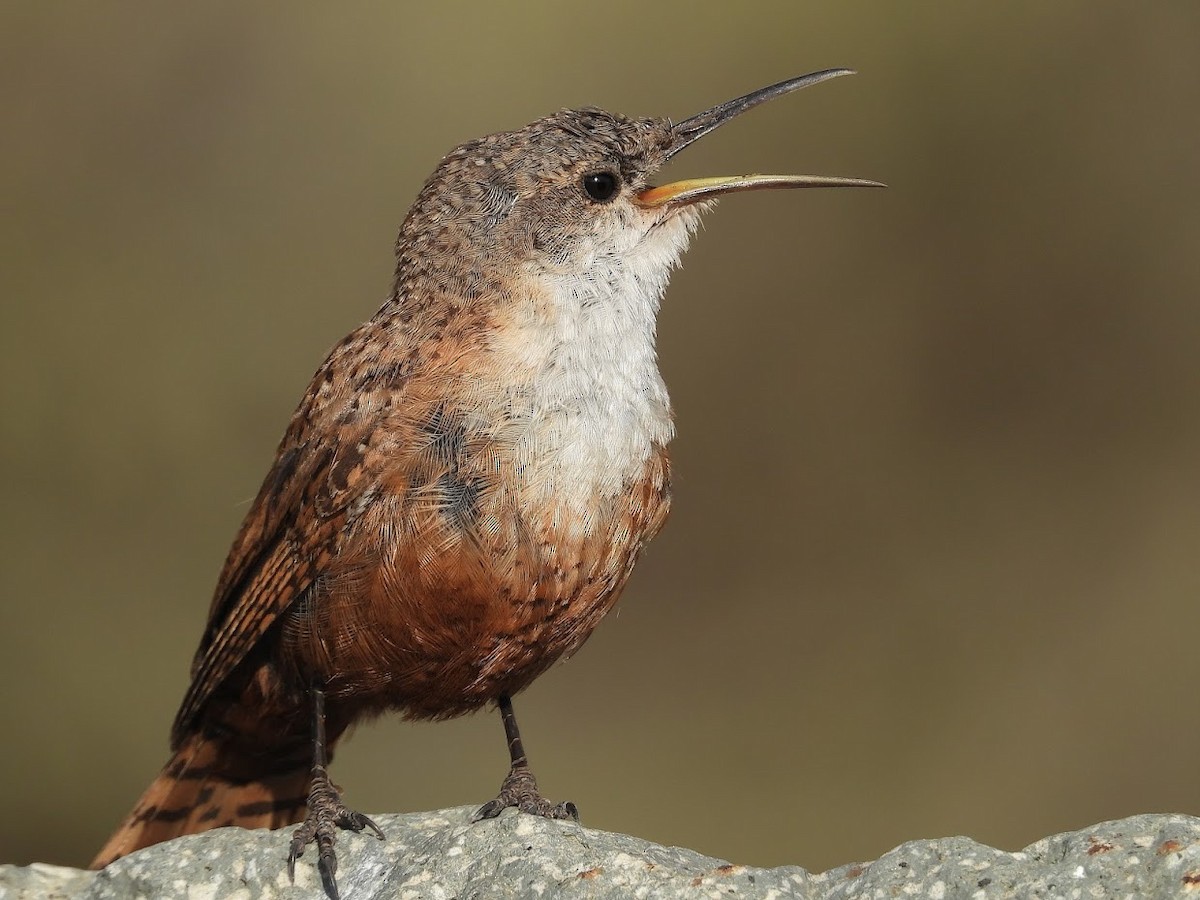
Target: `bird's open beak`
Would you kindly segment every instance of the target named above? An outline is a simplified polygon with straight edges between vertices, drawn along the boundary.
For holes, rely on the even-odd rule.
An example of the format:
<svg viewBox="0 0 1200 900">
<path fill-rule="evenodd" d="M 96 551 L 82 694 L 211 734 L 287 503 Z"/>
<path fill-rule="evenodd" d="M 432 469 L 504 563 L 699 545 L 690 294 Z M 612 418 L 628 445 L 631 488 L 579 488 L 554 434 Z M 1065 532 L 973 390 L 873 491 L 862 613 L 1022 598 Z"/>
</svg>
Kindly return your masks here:
<svg viewBox="0 0 1200 900">
<path fill-rule="evenodd" d="M 681 206 L 733 192 L 786 188 L 843 187 L 886 187 L 881 183 L 863 179 L 810 175 L 771 175 L 750 174 L 684 180 L 644 190 L 637 197 L 639 203 L 647 208 L 668 205 Z M 680 122 L 671 129 L 675 140 L 667 154 L 668 159 L 690 144 L 744 112 L 766 101 L 829 79 L 853 73 L 850 69 L 830 69 L 801 76 L 766 87 L 726 102 Z"/>
<path fill-rule="evenodd" d="M 723 176 L 683 180 L 648 189 L 638 194 L 638 202 L 644 207 L 655 207 L 670 204 L 677 206 L 685 205 L 729 193 L 782 188 L 849 187 L 887 187 L 881 183 L 869 180 L 831 176 L 747 174 L 738 176 Z"/>
</svg>

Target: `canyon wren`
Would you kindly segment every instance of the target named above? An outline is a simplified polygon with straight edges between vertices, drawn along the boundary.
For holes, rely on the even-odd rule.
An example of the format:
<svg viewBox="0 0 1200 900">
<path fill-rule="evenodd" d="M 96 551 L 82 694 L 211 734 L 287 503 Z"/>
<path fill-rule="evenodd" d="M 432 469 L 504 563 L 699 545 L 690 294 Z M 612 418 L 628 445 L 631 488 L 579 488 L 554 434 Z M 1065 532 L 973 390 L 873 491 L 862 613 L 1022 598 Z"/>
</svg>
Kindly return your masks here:
<svg viewBox="0 0 1200 900">
<path fill-rule="evenodd" d="M 780 82 L 683 120 L 631 119 L 593 108 L 560 111 L 520 129 L 468 142 L 447 155 L 421 190 L 398 233 L 393 291 L 376 315 L 339 342 L 316 372 L 224 564 L 171 738 L 173 756 L 96 858 L 93 868 L 171 837 L 221 826 L 276 827 L 301 821 L 291 840 L 288 867 L 314 842 L 326 890 L 336 897 L 335 830 L 382 832 L 367 817 L 344 806 L 326 770 L 334 743 L 353 722 L 394 709 L 413 719 L 446 719 L 496 703 L 505 727 L 512 764 L 498 794 L 474 818 L 492 818 L 508 807 L 552 818 L 578 817 L 573 803 L 552 804 L 540 795 L 523 750 L 510 699 L 556 661 L 579 648 L 616 601 L 644 547 L 662 527 L 670 504 L 671 408 L 655 355 L 656 314 L 670 275 L 705 210 L 722 194 L 763 189 L 882 185 L 859 179 L 798 175 L 743 175 L 651 184 L 657 170 L 684 148 L 753 106 L 851 71 L 835 68 Z"/>
</svg>

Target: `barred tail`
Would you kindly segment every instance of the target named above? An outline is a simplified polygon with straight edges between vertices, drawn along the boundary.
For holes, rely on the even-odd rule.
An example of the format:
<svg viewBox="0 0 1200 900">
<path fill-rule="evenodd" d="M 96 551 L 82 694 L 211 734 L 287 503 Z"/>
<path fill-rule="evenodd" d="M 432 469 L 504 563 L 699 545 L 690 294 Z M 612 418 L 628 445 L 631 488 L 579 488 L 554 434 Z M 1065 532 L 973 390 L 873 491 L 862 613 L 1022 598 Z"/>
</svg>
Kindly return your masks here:
<svg viewBox="0 0 1200 900">
<path fill-rule="evenodd" d="M 308 765 L 253 780 L 240 780 L 224 774 L 237 768 L 226 763 L 220 742 L 214 739 L 193 734 L 185 740 L 121 825 L 94 858 L 90 867 L 98 869 L 131 852 L 178 836 L 229 825 L 251 828 L 277 828 L 304 819 L 311 773 Z"/>
</svg>

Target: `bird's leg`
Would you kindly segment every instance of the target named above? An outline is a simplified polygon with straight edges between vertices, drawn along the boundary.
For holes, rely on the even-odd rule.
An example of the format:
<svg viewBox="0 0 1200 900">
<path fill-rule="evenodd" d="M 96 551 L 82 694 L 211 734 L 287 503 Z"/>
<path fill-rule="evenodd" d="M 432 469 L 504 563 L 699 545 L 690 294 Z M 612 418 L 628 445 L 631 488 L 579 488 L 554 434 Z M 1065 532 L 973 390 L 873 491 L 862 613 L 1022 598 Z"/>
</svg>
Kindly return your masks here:
<svg viewBox="0 0 1200 900">
<path fill-rule="evenodd" d="M 322 688 L 312 687 L 311 694 L 313 705 L 313 756 L 312 777 L 307 806 L 307 816 L 293 834 L 288 859 L 289 879 L 294 880 L 295 863 L 309 843 L 316 843 L 318 850 L 318 867 L 326 892 L 332 900 L 338 900 L 339 896 L 336 881 L 337 862 L 334 847 L 337 829 L 341 827 L 358 833 L 369 827 L 381 841 L 384 834 L 370 818 L 345 806 L 341 800 L 339 791 L 330 780 L 327 770 L 327 756 L 325 718 L 325 693 Z"/>
<path fill-rule="evenodd" d="M 511 761 L 510 772 L 504 781 L 497 797 L 482 806 L 473 816 L 472 821 L 496 817 L 507 807 L 515 807 L 524 812 L 554 819 L 580 819 L 575 803 L 569 802 L 553 804 L 540 794 L 535 778 L 529 767 L 516 721 L 511 699 L 507 696 L 500 696 L 497 702 L 505 729 Z"/>
</svg>

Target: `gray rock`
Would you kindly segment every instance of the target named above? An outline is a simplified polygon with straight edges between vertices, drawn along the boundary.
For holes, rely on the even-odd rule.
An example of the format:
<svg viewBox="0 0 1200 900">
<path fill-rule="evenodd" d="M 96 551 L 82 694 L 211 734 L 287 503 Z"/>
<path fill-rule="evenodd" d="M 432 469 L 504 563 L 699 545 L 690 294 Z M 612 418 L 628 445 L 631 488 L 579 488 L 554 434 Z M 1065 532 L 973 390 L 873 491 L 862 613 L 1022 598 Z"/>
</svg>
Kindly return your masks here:
<svg viewBox="0 0 1200 900">
<path fill-rule="evenodd" d="M 906 843 L 873 862 L 848 865 L 815 875 L 795 865 L 768 869 L 731 864 L 686 850 L 508 811 L 498 819 L 469 825 L 472 807 L 420 814 L 375 816 L 389 839 L 344 833 L 338 838 L 339 884 L 343 900 L 474 900 L 478 898 L 779 898 L 842 900 L 902 897 L 984 900 L 1007 898 L 1200 898 L 1200 819 L 1181 815 L 1142 815 L 1044 839 L 1017 853 L 1000 851 L 961 837 Z M 324 898 L 310 849 L 297 865 L 295 886 L 289 884 L 285 863 L 287 841 L 281 833 L 227 828 L 180 839 L 135 853 L 96 873 L 44 865 L 0 867 L 0 900 L 144 898 L 192 900 L 251 900 L 255 898 Z"/>
</svg>

